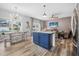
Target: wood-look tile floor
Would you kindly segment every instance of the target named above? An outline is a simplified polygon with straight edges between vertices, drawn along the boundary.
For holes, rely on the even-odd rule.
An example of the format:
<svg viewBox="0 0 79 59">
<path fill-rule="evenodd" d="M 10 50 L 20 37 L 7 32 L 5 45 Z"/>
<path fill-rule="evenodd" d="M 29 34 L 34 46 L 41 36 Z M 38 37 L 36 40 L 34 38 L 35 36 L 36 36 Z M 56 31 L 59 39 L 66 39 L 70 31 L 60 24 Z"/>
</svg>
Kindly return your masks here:
<svg viewBox="0 0 79 59">
<path fill-rule="evenodd" d="M 56 40 L 56 46 L 50 49 L 52 50 L 49 51 L 47 50 L 32 43 L 31 39 L 29 39 L 23 42 L 18 43 L 11 46 L 9 46 L 6 48 L 4 48 L 3 43 L 0 43 L 0 56 L 71 56 L 72 54 L 73 49 L 72 46 L 73 48 L 72 40 L 71 39 L 67 39 L 59 40 L 61 39 Z"/>
</svg>

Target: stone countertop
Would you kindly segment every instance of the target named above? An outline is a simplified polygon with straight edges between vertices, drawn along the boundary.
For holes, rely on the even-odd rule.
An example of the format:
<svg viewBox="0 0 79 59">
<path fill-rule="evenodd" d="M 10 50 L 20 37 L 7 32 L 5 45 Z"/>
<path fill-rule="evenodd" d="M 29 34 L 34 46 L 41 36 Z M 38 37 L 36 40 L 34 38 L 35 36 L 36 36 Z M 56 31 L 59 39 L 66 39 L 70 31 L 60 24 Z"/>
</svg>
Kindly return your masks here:
<svg viewBox="0 0 79 59">
<path fill-rule="evenodd" d="M 48 31 L 36 31 L 42 33 L 54 34 L 56 32 L 52 31 L 54 32 Z"/>
<path fill-rule="evenodd" d="M 6 34 L 16 34 L 19 33 L 17 34 L 22 33 L 26 33 L 24 32 L 4 32 Z M 1 33 L 0 31 L 0 35 L 3 35 L 1 34 L 2 32 Z"/>
</svg>

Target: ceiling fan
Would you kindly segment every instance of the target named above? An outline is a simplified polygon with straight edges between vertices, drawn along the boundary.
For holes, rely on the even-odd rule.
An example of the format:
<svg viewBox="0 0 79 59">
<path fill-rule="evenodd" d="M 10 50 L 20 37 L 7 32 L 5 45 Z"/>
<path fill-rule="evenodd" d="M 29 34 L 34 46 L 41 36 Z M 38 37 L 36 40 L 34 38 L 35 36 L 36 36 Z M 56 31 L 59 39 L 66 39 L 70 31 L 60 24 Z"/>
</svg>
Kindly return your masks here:
<svg viewBox="0 0 79 59">
<path fill-rule="evenodd" d="M 50 18 L 58 18 L 58 15 L 62 14 L 60 13 L 53 13 Z"/>
</svg>

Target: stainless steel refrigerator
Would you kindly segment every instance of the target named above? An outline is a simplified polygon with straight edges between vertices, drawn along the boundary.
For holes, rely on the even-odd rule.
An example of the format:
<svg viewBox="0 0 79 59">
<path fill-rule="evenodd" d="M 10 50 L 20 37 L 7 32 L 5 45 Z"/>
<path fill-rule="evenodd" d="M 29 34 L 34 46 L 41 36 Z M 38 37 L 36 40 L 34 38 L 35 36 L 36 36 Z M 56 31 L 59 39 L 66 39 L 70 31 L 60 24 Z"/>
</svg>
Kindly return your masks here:
<svg viewBox="0 0 79 59">
<path fill-rule="evenodd" d="M 79 56 L 79 4 L 76 4 L 76 6 L 73 11 L 73 14 L 71 20 L 71 28 L 73 36 L 73 55 L 75 56 Z"/>
</svg>

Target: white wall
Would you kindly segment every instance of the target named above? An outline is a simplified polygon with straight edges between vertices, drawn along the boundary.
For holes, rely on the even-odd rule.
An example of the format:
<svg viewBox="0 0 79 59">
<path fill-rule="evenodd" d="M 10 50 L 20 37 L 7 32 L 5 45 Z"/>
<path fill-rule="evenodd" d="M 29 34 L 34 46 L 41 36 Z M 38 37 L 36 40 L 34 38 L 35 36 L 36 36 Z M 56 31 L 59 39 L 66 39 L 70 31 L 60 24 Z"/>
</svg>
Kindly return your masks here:
<svg viewBox="0 0 79 59">
<path fill-rule="evenodd" d="M 69 33 L 69 32 L 71 29 L 71 17 L 66 17 L 64 18 L 54 18 L 50 20 L 49 20 L 46 22 L 50 21 L 54 21 L 59 23 L 59 25 L 60 26 L 56 27 L 58 30 L 59 31 L 64 31 L 68 33 Z M 48 25 L 49 24 L 47 22 L 45 28 L 46 26 L 48 30 L 47 24 Z M 54 29 L 54 28 L 50 28 L 53 29 Z"/>
<path fill-rule="evenodd" d="M 5 11 L 7 10 L 0 9 L 0 18 L 9 19 L 10 19 L 10 12 Z"/>
</svg>

